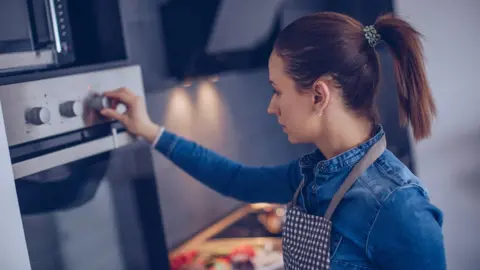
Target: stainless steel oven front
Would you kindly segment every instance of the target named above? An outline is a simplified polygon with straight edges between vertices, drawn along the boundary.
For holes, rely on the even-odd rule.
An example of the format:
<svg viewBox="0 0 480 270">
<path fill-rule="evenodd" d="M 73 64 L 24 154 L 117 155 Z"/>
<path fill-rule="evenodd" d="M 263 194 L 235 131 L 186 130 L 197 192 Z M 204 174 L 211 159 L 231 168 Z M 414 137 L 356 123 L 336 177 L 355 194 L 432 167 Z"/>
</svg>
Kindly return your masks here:
<svg viewBox="0 0 480 270">
<path fill-rule="evenodd" d="M 0 97 L 15 185 L 14 191 L 17 199 L 24 239 L 16 239 L 25 242 L 25 253 L 31 270 L 91 270 L 168 269 L 168 257 L 165 243 L 158 195 L 149 145 L 130 136 L 121 125 L 101 118 L 97 112 L 98 106 L 107 105 L 101 91 L 127 86 L 143 96 L 141 69 L 137 66 L 128 66 L 121 68 L 0 86 Z M 7 265 L 8 260 L 18 260 L 23 257 L 11 258 L 0 257 L 0 268 Z M 8 249 L 8 243 L 1 243 L 2 249 Z"/>
</svg>

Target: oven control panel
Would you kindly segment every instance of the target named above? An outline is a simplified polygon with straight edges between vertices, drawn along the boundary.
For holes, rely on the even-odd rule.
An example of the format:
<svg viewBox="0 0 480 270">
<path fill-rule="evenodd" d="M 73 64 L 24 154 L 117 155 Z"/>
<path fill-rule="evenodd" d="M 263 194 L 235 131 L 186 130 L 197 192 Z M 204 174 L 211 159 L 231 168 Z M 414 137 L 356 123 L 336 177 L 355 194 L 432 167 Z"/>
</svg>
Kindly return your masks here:
<svg viewBox="0 0 480 270">
<path fill-rule="evenodd" d="M 143 84 L 140 67 L 137 65 L 125 67 L 40 80 L 0 86 L 0 100 L 2 104 L 4 119 L 9 147 L 77 130 L 108 121 L 101 116 L 98 111 L 111 105 L 111 101 L 101 93 L 122 87 L 126 87 L 134 91 L 137 95 L 144 96 Z M 124 111 L 126 107 L 119 105 L 116 109 L 120 112 Z"/>
</svg>

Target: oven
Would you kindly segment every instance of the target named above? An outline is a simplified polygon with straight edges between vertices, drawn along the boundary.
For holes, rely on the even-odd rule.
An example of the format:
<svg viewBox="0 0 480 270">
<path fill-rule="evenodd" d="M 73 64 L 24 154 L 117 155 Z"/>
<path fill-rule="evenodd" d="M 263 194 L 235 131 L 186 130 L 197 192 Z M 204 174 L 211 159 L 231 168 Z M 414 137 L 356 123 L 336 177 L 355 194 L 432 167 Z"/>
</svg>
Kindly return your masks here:
<svg viewBox="0 0 480 270">
<path fill-rule="evenodd" d="M 67 65 L 75 60 L 75 55 L 73 46 L 71 29 L 68 11 L 67 0 L 0 0 L 0 74 L 36 69 Z"/>
<path fill-rule="evenodd" d="M 14 239 L 16 251 L 14 257 L 6 255 L 0 256 L 0 269 L 17 270 L 131 270 L 169 269 L 168 252 L 165 243 L 157 186 L 152 161 L 150 145 L 130 135 L 121 124 L 103 119 L 97 111 L 101 108 L 109 105 L 109 100 L 102 96 L 102 91 L 126 86 L 143 96 L 142 77 L 140 67 L 135 65 L 106 70 L 0 86 L 0 93 L 5 131 L 7 138 L 14 185 L 9 189 L 2 189 L 2 197 L 16 197 L 16 202 L 3 207 L 2 214 L 9 213 L 9 223 L 14 224 L 16 218 L 18 226 L 10 225 L 10 230 L 0 232 Z M 12 243 L 1 242 L 2 250 L 13 248 Z M 7 267 L 15 264 L 17 268 Z"/>
</svg>

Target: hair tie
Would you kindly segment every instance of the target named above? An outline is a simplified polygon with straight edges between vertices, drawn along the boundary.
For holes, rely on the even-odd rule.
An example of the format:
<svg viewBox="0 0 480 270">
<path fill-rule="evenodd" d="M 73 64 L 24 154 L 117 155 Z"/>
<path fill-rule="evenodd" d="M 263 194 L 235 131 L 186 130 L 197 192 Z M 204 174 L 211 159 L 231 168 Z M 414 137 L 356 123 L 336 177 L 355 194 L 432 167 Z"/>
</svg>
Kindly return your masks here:
<svg viewBox="0 0 480 270">
<path fill-rule="evenodd" d="M 368 26 L 365 26 L 363 30 L 364 31 L 364 35 L 368 42 L 371 47 L 373 48 L 380 42 L 381 38 L 380 34 L 377 31 L 372 24 Z"/>
</svg>

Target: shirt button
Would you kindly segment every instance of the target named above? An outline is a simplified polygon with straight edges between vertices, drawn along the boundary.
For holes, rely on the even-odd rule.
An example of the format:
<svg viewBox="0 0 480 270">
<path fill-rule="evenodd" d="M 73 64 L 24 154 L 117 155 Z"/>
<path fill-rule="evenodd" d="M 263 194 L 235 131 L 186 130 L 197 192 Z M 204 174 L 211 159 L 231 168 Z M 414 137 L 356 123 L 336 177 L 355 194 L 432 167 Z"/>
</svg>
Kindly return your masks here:
<svg viewBox="0 0 480 270">
<path fill-rule="evenodd" d="M 323 171 L 327 170 L 326 169 L 325 165 L 321 164 L 320 166 L 320 170 Z"/>
</svg>

